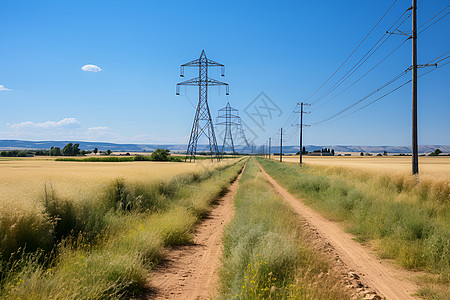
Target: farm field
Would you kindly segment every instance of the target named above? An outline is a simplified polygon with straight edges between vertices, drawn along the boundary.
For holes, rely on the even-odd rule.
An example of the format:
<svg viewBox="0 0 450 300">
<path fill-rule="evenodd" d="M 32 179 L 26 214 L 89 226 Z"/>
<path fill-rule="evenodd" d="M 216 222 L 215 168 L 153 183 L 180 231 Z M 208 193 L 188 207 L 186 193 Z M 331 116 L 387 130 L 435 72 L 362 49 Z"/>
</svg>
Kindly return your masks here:
<svg viewBox="0 0 450 300">
<path fill-rule="evenodd" d="M 71 298 L 81 290 L 81 298 L 128 298 L 140 295 L 166 281 L 167 274 L 164 265 L 158 268 L 154 283 L 150 280 L 153 269 L 163 257 L 186 257 L 181 265 L 188 268 L 188 278 L 180 272 L 177 293 L 190 294 L 186 288 L 196 286 L 191 281 L 199 276 L 201 270 L 219 270 L 220 278 L 207 288 L 224 298 L 294 298 L 303 297 L 307 299 L 345 298 L 370 292 L 370 286 L 358 292 L 346 290 L 345 285 L 358 285 L 350 271 L 332 263 L 335 254 L 323 255 L 327 242 L 307 233 L 310 229 L 294 214 L 285 201 L 263 176 L 254 158 L 229 160 L 218 163 L 201 160 L 191 163 L 137 161 L 133 162 L 78 162 L 36 158 L 0 160 L 0 232 L 3 237 L 1 253 L 10 253 L 26 245 L 26 254 L 16 253 L 13 261 L 3 260 L 0 270 L 0 297 L 27 299 L 42 298 L 50 299 Z M 416 294 L 426 299 L 444 299 L 448 296 L 449 270 L 449 186 L 446 178 L 448 158 L 421 158 L 428 171 L 417 183 L 407 169 L 410 157 L 306 157 L 303 169 L 297 165 L 297 157 L 284 157 L 284 163 L 257 158 L 262 167 L 289 192 L 352 234 L 355 239 L 375 250 L 379 258 L 386 258 L 402 268 L 417 272 L 413 277 L 419 287 Z M 210 204 L 220 198 L 248 160 L 234 200 L 236 214 L 224 231 L 222 265 L 201 267 L 199 263 L 189 269 L 190 253 L 196 253 L 198 261 L 203 261 L 201 251 L 215 251 L 215 260 L 219 261 L 219 232 L 209 225 L 197 224 L 214 207 Z M 193 240 L 196 245 L 197 227 L 210 229 L 205 237 L 215 237 L 216 250 L 209 250 L 207 243 L 198 250 L 188 250 Z M 232 197 L 224 214 L 215 221 L 218 227 L 231 217 Z M 171 256 L 166 254 L 173 246 L 183 246 Z M 63 285 L 69 287 L 63 291 L 54 288 Z M 317 288 L 317 284 L 328 288 Z"/>
<path fill-rule="evenodd" d="M 7 199 L 1 199 L 0 232 L 2 239 L 0 245 L 0 298 L 21 299 L 66 299 L 70 298 L 95 299 L 122 298 L 142 294 L 150 270 L 160 260 L 162 247 L 189 243 L 192 238 L 192 231 L 198 219 L 210 209 L 211 202 L 218 198 L 237 176 L 244 162 L 229 161 L 221 163 L 195 163 L 190 164 L 142 162 L 126 163 L 95 163 L 40 161 L 31 160 L 2 161 L 2 174 L 5 180 L 9 177 L 8 186 L 10 193 L 3 189 Z M 45 189 L 43 180 L 50 180 L 55 183 Z M 29 189 L 14 193 L 14 189 L 24 188 L 28 185 Z M 15 180 L 24 181 L 23 185 L 15 184 Z M 27 193 L 32 193 L 24 198 L 16 198 Z M 58 186 L 58 180 L 64 181 Z M 35 192 L 41 195 L 34 197 Z"/>
<path fill-rule="evenodd" d="M 449 226 L 450 206 L 450 187 L 447 175 L 448 157 L 429 158 L 425 156 L 422 160 L 422 170 L 429 170 L 420 174 L 418 180 L 407 171 L 407 163 L 403 157 L 374 158 L 370 157 L 356 158 L 338 157 L 334 158 L 324 157 L 306 157 L 304 166 L 300 167 L 294 158 L 284 159 L 284 164 L 274 160 L 258 159 L 267 172 L 285 188 L 330 220 L 338 222 L 359 241 L 371 247 L 381 258 L 392 259 L 401 267 L 418 272 L 416 279 L 420 287 L 417 294 L 427 299 L 448 299 L 450 293 L 448 289 L 450 269 L 450 230 Z"/>
<path fill-rule="evenodd" d="M 340 167 L 355 169 L 376 174 L 386 174 L 409 175 L 411 172 L 411 156 L 388 156 L 384 157 L 370 156 L 353 156 L 347 157 L 343 156 L 325 157 L 309 156 L 305 155 L 303 158 L 303 162 L 307 165 L 315 166 Z M 420 176 L 430 176 L 450 181 L 450 156 L 432 157 L 425 156 L 423 157 L 419 157 L 419 168 Z M 284 156 L 282 161 L 297 163 L 299 162 L 299 156 Z M 279 155 L 273 158 L 279 161 Z"/>
<path fill-rule="evenodd" d="M 36 201 L 43 193 L 45 184 L 51 184 L 60 196 L 65 196 L 69 197 L 75 194 L 89 193 L 116 178 L 122 178 L 127 182 L 142 183 L 152 181 L 162 181 L 167 180 L 176 175 L 184 173 L 201 171 L 212 164 L 208 161 L 199 161 L 195 163 L 140 162 L 124 162 L 118 163 L 110 162 L 72 162 L 56 161 L 43 158 L 25 158 L 10 160 L 4 159 L 0 161 L 0 203 L 20 203 L 24 201 Z"/>
</svg>

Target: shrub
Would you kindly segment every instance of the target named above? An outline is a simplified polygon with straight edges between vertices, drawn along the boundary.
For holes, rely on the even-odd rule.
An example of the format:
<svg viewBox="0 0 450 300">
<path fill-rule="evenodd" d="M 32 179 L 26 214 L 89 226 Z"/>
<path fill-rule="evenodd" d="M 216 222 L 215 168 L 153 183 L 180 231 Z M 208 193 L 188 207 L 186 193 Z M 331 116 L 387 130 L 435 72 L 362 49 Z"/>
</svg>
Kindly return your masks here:
<svg viewBox="0 0 450 300">
<path fill-rule="evenodd" d="M 165 149 L 155 149 L 157 150 L 153 151 L 150 157 L 151 157 L 151 160 L 156 161 L 169 161 L 170 151 L 171 150 Z"/>
</svg>

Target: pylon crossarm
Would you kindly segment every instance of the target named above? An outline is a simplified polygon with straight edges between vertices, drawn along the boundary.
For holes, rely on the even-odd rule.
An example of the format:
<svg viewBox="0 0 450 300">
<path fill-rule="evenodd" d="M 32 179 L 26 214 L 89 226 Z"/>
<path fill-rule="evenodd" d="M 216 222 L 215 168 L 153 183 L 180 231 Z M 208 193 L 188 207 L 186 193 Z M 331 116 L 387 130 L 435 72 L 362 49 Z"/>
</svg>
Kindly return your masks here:
<svg viewBox="0 0 450 300">
<path fill-rule="evenodd" d="M 199 77 L 191 79 L 178 83 L 177 86 L 183 85 L 194 86 L 198 86 L 200 82 L 201 82 Z"/>
<path fill-rule="evenodd" d="M 229 108 L 226 107 L 224 108 L 219 109 L 219 112 L 231 112 L 229 113 L 234 112 L 238 112 L 238 110 L 234 108 L 229 107 Z M 234 115 L 237 117 L 239 117 L 239 115 Z"/>
<path fill-rule="evenodd" d="M 216 125 L 224 125 L 228 124 L 238 126 L 242 124 L 240 123 L 234 122 L 230 122 L 224 121 L 223 122 L 219 122 L 217 123 L 216 121 Z"/>
<path fill-rule="evenodd" d="M 179 83 L 177 84 L 178 86 L 181 85 L 198 86 L 200 83 L 204 83 L 205 81 L 203 81 L 198 77 L 196 78 L 190 79 Z M 208 86 L 217 86 L 221 85 L 228 86 L 228 84 L 217 80 L 208 78 L 206 82 Z"/>
<path fill-rule="evenodd" d="M 206 81 L 209 86 L 217 86 L 221 85 L 228 86 L 228 84 L 214 79 L 208 78 L 208 80 Z"/>
<path fill-rule="evenodd" d="M 197 67 L 199 66 L 201 62 L 200 59 L 196 59 L 194 60 L 193 60 L 187 63 L 181 65 L 181 67 Z"/>
<path fill-rule="evenodd" d="M 206 61 L 198 59 L 196 59 L 181 65 L 183 67 L 197 67 L 201 64 L 207 64 L 209 68 L 210 67 L 224 67 L 224 65 L 222 64 L 209 59 L 206 60 Z"/>
</svg>

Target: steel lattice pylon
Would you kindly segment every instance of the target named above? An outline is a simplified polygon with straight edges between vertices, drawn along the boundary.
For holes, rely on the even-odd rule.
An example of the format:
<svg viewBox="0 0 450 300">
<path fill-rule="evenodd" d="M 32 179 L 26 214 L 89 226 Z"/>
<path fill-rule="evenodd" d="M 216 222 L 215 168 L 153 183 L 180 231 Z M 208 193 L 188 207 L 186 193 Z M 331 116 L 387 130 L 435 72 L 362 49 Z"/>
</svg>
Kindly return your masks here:
<svg viewBox="0 0 450 300">
<path fill-rule="evenodd" d="M 239 114 L 237 109 L 231 107 L 229 101 L 225 107 L 219 110 L 217 119 L 224 119 L 224 121 L 216 123 L 219 125 L 225 125 L 224 139 L 221 153 L 225 154 L 226 147 L 230 147 L 234 156 L 236 154 L 234 144 L 232 133 L 232 125 L 241 127 L 241 124 Z"/>
<path fill-rule="evenodd" d="M 207 100 L 208 92 L 208 86 L 226 85 L 226 94 L 229 95 L 229 88 L 228 84 L 208 77 L 208 67 L 221 67 L 221 75 L 224 76 L 224 65 L 211 60 L 207 58 L 204 50 L 202 50 L 200 58 L 192 61 L 185 64 L 181 65 L 181 72 L 180 76 L 184 78 L 184 67 L 199 67 L 199 75 L 198 77 L 177 84 L 177 89 L 176 94 L 180 95 L 180 85 L 195 86 L 199 86 L 199 100 L 195 115 L 188 146 L 186 160 L 189 156 L 189 160 L 195 159 L 197 152 L 197 144 L 199 139 L 203 134 L 208 138 L 211 157 L 212 161 L 215 156 L 218 161 L 220 158 L 214 128 Z"/>
</svg>

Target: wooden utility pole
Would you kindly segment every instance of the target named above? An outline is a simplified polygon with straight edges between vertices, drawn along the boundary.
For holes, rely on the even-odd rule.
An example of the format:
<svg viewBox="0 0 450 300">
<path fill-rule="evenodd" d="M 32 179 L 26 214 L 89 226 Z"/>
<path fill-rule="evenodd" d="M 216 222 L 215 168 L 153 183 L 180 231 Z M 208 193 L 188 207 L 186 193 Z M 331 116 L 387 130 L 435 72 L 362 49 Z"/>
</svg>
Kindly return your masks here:
<svg viewBox="0 0 450 300">
<path fill-rule="evenodd" d="M 280 162 L 282 162 L 282 153 L 283 155 L 282 149 L 283 133 L 283 128 L 281 128 L 280 141 Z"/>
<path fill-rule="evenodd" d="M 269 159 L 271 159 L 271 138 L 269 138 Z"/>
<path fill-rule="evenodd" d="M 302 138 L 303 120 L 303 107 L 304 103 L 302 101 L 301 103 L 300 120 L 300 132 L 299 136 L 300 142 L 299 140 L 300 149 L 300 153 L 299 162 L 301 166 L 302 164 L 302 156 L 303 152 L 302 145 Z"/>
<path fill-rule="evenodd" d="M 303 124 L 303 114 L 307 113 L 311 113 L 309 112 L 305 112 L 304 110 L 304 106 L 310 106 L 310 104 L 302 102 L 301 103 L 297 103 L 297 105 L 300 105 L 300 111 L 293 111 L 296 113 L 300 113 L 300 124 L 297 124 L 297 126 L 300 126 L 299 137 L 299 160 L 300 165 L 302 165 L 303 144 L 302 139 L 302 131 L 304 126 L 309 126 Z"/>
<path fill-rule="evenodd" d="M 418 163 L 418 140 L 417 117 L 417 67 L 418 69 L 417 60 L 417 0 L 412 0 L 412 56 L 412 171 L 413 175 L 419 174 Z"/>
</svg>

